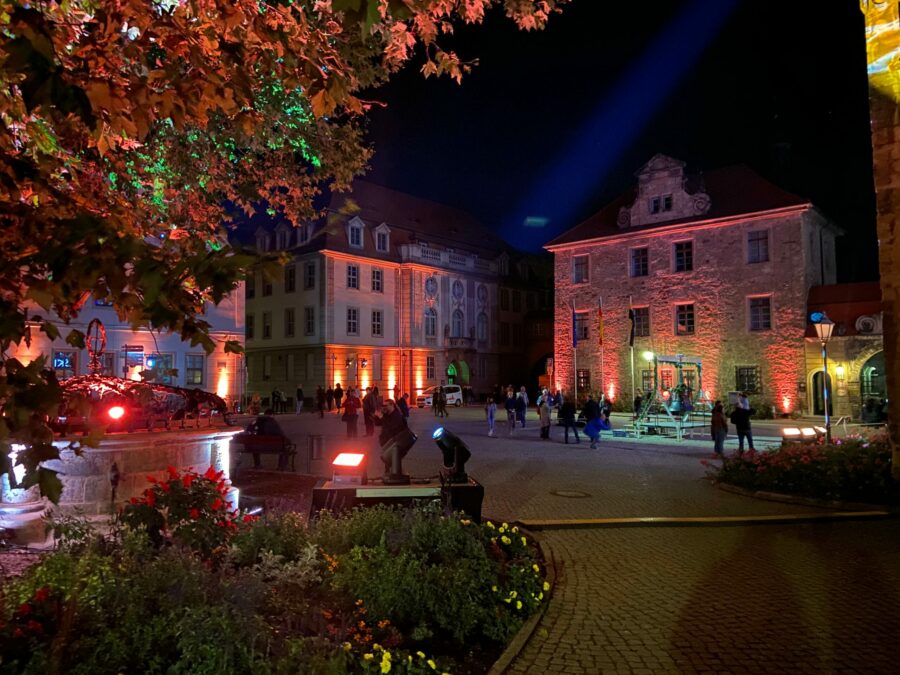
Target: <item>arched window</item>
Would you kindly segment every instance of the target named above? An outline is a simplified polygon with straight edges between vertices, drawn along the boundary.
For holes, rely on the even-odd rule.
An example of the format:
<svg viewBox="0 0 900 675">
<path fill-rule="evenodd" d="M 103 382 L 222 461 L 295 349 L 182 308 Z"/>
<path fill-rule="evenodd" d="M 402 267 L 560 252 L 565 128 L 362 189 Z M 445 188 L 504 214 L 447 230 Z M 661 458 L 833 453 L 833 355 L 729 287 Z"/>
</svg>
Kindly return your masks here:
<svg viewBox="0 0 900 675">
<path fill-rule="evenodd" d="M 457 309 L 454 312 L 452 316 L 451 337 L 457 338 L 465 336 L 463 327 L 464 321 L 464 316 L 462 311 Z"/>
<path fill-rule="evenodd" d="M 483 312 L 478 314 L 477 323 L 477 338 L 479 342 L 486 342 L 488 333 L 488 322 L 487 315 Z"/>
<path fill-rule="evenodd" d="M 434 308 L 426 308 L 424 315 L 425 338 L 435 338 L 436 336 L 437 315 Z"/>
</svg>

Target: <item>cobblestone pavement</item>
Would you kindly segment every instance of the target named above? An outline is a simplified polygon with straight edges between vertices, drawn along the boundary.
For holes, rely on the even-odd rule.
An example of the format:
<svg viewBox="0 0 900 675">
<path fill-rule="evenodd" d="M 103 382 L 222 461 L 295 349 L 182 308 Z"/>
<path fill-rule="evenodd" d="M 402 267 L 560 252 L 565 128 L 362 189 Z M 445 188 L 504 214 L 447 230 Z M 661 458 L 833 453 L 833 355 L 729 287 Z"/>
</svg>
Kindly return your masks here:
<svg viewBox="0 0 900 675">
<path fill-rule="evenodd" d="M 673 527 L 547 530 L 539 535 L 558 563 L 560 573 L 554 595 L 533 637 L 509 670 L 515 673 L 694 673 L 822 673 L 829 672 L 900 673 L 900 522 L 892 521 L 713 527 Z M 500 519 L 571 519 L 641 516 L 717 516 L 822 513 L 815 508 L 761 501 L 718 490 L 705 479 L 701 461 L 710 457 L 710 443 L 619 439 L 604 439 L 599 450 L 559 442 L 561 429 L 553 427 L 554 442 L 540 441 L 534 419 L 511 437 L 488 438 L 481 410 L 453 410 L 445 425 L 463 438 L 473 452 L 467 470 L 485 485 L 485 513 Z M 305 433 L 323 434 L 329 451 L 354 448 L 374 451 L 377 445 L 371 437 L 348 442 L 336 417 L 284 416 L 278 418 L 302 448 Z M 440 422 L 428 411 L 414 411 L 410 425 L 421 437 L 404 466 L 414 476 L 436 475 L 440 458 L 429 434 Z M 380 466 L 373 454 L 369 474 L 376 475 Z"/>
</svg>

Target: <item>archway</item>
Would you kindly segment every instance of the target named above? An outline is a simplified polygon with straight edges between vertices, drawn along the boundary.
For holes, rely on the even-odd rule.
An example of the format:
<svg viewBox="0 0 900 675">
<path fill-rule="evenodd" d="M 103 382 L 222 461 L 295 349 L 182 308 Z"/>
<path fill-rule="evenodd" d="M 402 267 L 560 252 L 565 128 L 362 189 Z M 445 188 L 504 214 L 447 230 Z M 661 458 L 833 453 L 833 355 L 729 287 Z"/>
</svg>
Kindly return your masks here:
<svg viewBox="0 0 900 675">
<path fill-rule="evenodd" d="M 862 421 L 867 422 L 877 422 L 881 420 L 881 411 L 883 407 L 883 401 L 887 398 L 885 379 L 886 366 L 884 352 L 880 351 L 866 360 L 860 370 L 860 406 Z"/>
<path fill-rule="evenodd" d="M 455 363 L 451 362 L 448 366 L 446 371 L 448 384 L 457 384 L 458 371 Z"/>
<path fill-rule="evenodd" d="M 825 415 L 824 391 L 823 384 L 825 379 L 821 370 L 815 372 L 812 376 L 812 415 Z M 829 373 L 827 380 L 829 399 L 828 403 L 829 415 L 833 415 L 833 405 L 834 391 L 832 383 L 832 379 Z"/>
</svg>

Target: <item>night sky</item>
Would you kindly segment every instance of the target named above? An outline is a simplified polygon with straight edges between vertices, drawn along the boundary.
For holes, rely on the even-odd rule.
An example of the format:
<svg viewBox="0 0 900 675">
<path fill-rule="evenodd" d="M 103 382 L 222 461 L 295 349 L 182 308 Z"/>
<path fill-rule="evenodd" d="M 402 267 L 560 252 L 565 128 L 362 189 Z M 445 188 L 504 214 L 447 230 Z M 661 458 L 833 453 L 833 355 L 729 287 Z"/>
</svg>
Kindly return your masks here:
<svg viewBox="0 0 900 675">
<path fill-rule="evenodd" d="M 447 45 L 480 63 L 460 86 L 448 80 L 424 80 L 413 66 L 373 95 L 388 105 L 371 113 L 369 132 L 376 151 L 367 180 L 468 210 L 519 248 L 532 251 L 593 213 L 631 185 L 634 173 L 658 151 L 685 160 L 691 172 L 743 162 L 779 186 L 809 198 L 847 233 L 839 245 L 839 282 L 876 279 L 876 247 L 863 18 L 857 0 L 799 1 L 770 0 L 645 0 L 637 4 L 575 0 L 541 32 L 523 33 L 497 12 L 480 27 L 462 27 Z M 543 228 L 525 227 L 527 217 L 549 219 Z"/>
</svg>

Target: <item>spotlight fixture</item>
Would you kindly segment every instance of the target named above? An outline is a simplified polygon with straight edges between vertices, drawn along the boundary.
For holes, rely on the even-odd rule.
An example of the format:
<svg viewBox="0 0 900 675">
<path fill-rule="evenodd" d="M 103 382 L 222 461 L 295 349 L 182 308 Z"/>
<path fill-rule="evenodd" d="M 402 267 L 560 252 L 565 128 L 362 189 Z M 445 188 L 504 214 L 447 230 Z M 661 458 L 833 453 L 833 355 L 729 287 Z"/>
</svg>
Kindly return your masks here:
<svg viewBox="0 0 900 675">
<path fill-rule="evenodd" d="M 413 445 L 417 440 L 417 436 L 407 428 L 399 433 L 386 443 L 381 452 L 381 458 L 385 466 L 385 472 L 383 479 L 384 485 L 404 485 L 410 483 L 410 477 L 402 472 L 402 459 L 406 456 Z"/>
<path fill-rule="evenodd" d="M 465 471 L 465 464 L 471 458 L 471 453 L 466 444 L 457 436 L 443 427 L 439 427 L 433 432 L 432 437 L 442 452 L 443 456 L 441 475 L 451 483 L 468 483 L 468 477 Z"/>
<path fill-rule="evenodd" d="M 336 456 L 332 463 L 333 469 L 333 475 L 332 482 L 335 484 L 352 485 L 365 485 L 367 482 L 366 455 L 363 453 L 356 453 L 342 452 Z"/>
</svg>

